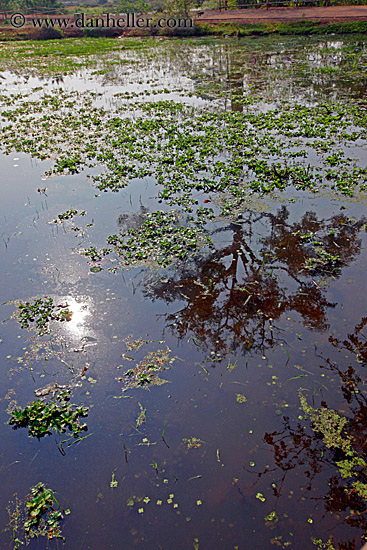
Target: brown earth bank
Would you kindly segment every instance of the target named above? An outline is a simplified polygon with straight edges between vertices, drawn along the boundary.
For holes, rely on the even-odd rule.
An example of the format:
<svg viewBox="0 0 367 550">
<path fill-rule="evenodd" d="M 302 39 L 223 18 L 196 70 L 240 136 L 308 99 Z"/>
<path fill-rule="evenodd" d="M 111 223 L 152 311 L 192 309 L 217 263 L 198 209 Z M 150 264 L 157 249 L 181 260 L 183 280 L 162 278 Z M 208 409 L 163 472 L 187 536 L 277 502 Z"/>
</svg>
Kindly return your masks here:
<svg viewBox="0 0 367 550">
<path fill-rule="evenodd" d="M 198 23 L 216 24 L 223 23 L 236 23 L 240 24 L 259 23 L 293 22 L 300 21 L 311 21 L 323 23 L 336 22 L 359 21 L 367 20 L 367 5 L 359 5 L 357 6 L 349 6 L 307 7 L 291 8 L 287 7 L 252 9 L 224 10 L 207 10 L 195 19 Z"/>
<path fill-rule="evenodd" d="M 15 29 L 8 21 L 3 21 L 4 14 L 0 14 L 0 40 L 41 40 L 87 36 L 94 37 L 151 36 L 156 35 L 178 37 L 182 36 L 217 35 L 225 34 L 238 36 L 276 33 L 283 34 L 330 34 L 367 33 L 367 5 L 356 6 L 300 7 L 287 7 L 227 10 L 207 10 L 194 15 L 193 25 L 186 28 L 168 29 L 146 28 L 109 26 L 104 16 L 105 24 L 101 26 L 88 26 L 88 19 L 101 19 L 101 16 L 86 14 L 83 28 L 79 28 L 76 24 L 73 15 L 43 15 L 35 14 L 25 16 L 24 26 Z M 56 22 L 53 26 L 39 26 L 32 21 L 39 18 L 50 19 Z M 68 24 L 58 25 L 57 19 L 68 20 Z M 121 16 L 109 14 L 111 18 L 117 19 Z"/>
</svg>

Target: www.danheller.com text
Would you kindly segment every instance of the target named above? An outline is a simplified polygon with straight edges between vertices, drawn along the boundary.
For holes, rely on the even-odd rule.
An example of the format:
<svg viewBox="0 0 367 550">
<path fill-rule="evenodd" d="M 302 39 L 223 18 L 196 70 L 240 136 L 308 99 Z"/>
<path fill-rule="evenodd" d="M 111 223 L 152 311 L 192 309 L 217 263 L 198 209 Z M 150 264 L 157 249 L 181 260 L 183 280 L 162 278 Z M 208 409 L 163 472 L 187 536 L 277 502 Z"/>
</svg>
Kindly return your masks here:
<svg viewBox="0 0 367 550">
<path fill-rule="evenodd" d="M 18 28 L 25 26 L 32 26 L 36 28 L 46 27 L 51 28 L 59 27 L 60 28 L 152 28 L 189 28 L 193 27 L 193 20 L 189 18 L 156 18 L 145 15 L 140 15 L 133 13 L 120 14 L 119 16 L 108 14 L 108 13 L 98 17 L 87 16 L 83 13 L 76 14 L 72 17 L 65 17 L 61 16 L 53 17 L 46 17 L 26 16 L 21 13 L 14 13 L 10 18 L 10 22 L 13 27 Z"/>
</svg>

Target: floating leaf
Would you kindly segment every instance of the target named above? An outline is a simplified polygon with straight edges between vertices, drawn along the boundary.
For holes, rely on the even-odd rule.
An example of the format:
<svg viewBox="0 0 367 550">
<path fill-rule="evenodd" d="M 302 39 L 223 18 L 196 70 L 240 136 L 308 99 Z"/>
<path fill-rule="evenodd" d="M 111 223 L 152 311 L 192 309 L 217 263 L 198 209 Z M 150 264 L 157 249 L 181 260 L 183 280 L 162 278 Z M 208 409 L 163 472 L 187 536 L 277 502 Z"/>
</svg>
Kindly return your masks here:
<svg viewBox="0 0 367 550">
<path fill-rule="evenodd" d="M 242 394 L 236 394 L 236 399 L 237 403 L 245 403 L 247 402 L 247 398 Z"/>
<path fill-rule="evenodd" d="M 118 482 L 115 479 L 115 472 L 112 472 L 112 478 L 110 483 L 110 487 L 112 488 L 116 488 L 118 486 Z"/>
</svg>

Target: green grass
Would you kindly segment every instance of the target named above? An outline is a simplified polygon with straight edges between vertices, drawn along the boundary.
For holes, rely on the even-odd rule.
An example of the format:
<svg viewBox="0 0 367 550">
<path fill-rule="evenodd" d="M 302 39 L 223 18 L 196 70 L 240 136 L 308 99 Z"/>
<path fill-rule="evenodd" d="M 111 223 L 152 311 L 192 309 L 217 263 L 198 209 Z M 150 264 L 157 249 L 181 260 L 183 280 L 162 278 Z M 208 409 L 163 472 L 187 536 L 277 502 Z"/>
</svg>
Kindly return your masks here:
<svg viewBox="0 0 367 550">
<path fill-rule="evenodd" d="M 122 41 L 106 37 L 94 38 L 86 37 L 84 38 L 69 38 L 50 40 L 20 40 L 4 42 L 0 50 L 0 68 L 32 70 L 40 73 L 53 74 L 61 73 L 68 74 L 87 66 L 92 68 L 98 66 L 98 55 L 122 52 L 128 50 L 140 50 L 149 48 L 153 43 L 153 39 L 148 38 L 144 40 L 133 38 L 127 38 Z"/>
<path fill-rule="evenodd" d="M 282 35 L 313 35 L 338 34 L 351 34 L 360 33 L 362 34 L 367 32 L 367 21 L 354 21 L 335 23 L 327 23 L 315 22 L 304 20 L 306 21 L 296 21 L 292 22 L 237 24 L 232 23 L 206 24 L 198 25 L 201 35 L 232 36 L 264 36 L 277 34 Z"/>
</svg>

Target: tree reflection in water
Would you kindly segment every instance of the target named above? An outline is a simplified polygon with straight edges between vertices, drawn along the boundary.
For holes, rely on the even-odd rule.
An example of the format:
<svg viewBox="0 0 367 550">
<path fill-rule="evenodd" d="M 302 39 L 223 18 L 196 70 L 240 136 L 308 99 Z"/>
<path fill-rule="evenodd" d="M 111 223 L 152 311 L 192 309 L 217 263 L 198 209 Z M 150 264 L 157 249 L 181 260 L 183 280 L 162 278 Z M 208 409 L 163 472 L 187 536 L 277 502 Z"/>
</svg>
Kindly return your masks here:
<svg viewBox="0 0 367 550">
<path fill-rule="evenodd" d="M 325 297 L 328 280 L 339 278 L 343 268 L 350 264 L 361 251 L 360 231 L 366 220 L 351 220 L 343 214 L 337 214 L 328 219 L 321 219 L 313 212 L 307 212 L 297 221 L 289 221 L 290 215 L 287 207 L 281 207 L 277 213 L 251 213 L 240 216 L 237 221 L 213 230 L 212 236 L 222 238 L 215 252 L 205 259 L 197 258 L 193 267 L 178 269 L 166 279 L 156 279 L 145 286 L 145 293 L 150 299 L 180 304 L 180 310 L 165 315 L 166 326 L 180 339 L 193 335 L 202 349 L 221 354 L 236 351 L 244 354 L 265 352 L 283 341 L 284 336 L 280 321 L 283 314 L 298 313 L 305 327 L 326 333 L 328 327 L 327 310 L 336 306 Z M 265 434 L 262 441 L 272 448 L 275 469 L 257 473 L 257 479 L 272 472 L 280 472 L 280 479 L 271 486 L 277 501 L 285 491 L 287 474 L 302 475 L 302 499 L 309 498 L 321 503 L 324 509 L 323 516 L 327 522 L 333 522 L 331 529 L 339 539 L 324 547 L 321 542 L 319 548 L 334 548 L 340 550 L 359 550 L 361 538 L 343 541 L 337 530 L 344 524 L 367 530 L 367 505 L 340 476 L 335 462 L 343 459 L 340 449 L 325 447 L 322 435 L 312 432 L 310 423 L 304 420 L 295 422 L 283 415 L 283 429 Z M 338 386 L 348 406 L 348 432 L 352 435 L 358 456 L 366 456 L 367 434 L 367 401 L 359 387 L 362 382 L 360 374 L 350 365 L 344 370 L 329 358 L 325 359 L 316 349 L 316 355 L 322 362 L 319 368 L 330 369 L 333 379 L 337 374 Z M 363 318 L 352 333 L 340 341 L 332 336 L 328 337 L 330 344 L 355 354 L 358 363 L 367 363 L 367 340 L 363 333 L 367 323 L 367 318 Z M 322 483 L 314 483 L 315 477 L 331 470 L 327 489 Z M 365 483 L 367 477 L 363 471 L 358 471 L 358 479 Z M 321 406 L 328 407 L 323 400 Z"/>
<path fill-rule="evenodd" d="M 217 244 L 217 250 L 206 258 L 197 257 L 191 266 L 178 267 L 169 277 L 145 281 L 145 295 L 153 300 L 160 299 L 168 303 L 184 302 L 183 307 L 174 313 L 165 314 L 166 327 L 181 340 L 190 334 L 198 339 L 202 348 L 219 353 L 238 350 L 245 354 L 272 348 L 283 340 L 282 331 L 276 324 L 284 314 L 293 311 L 301 316 L 306 327 L 323 331 L 328 328 L 327 309 L 336 305 L 327 301 L 319 279 L 339 276 L 342 268 L 347 265 L 360 253 L 361 241 L 358 235 L 365 220 L 353 221 L 341 213 L 326 220 L 317 218 L 314 212 L 306 212 L 298 222 L 288 222 L 289 210 L 283 206 L 276 215 L 269 213 L 249 214 L 240 216 L 237 222 L 228 224 L 214 230 L 211 237 L 224 241 L 229 236 L 230 244 Z M 263 236 L 254 238 L 260 230 Z"/>
<path fill-rule="evenodd" d="M 283 429 L 264 434 L 264 442 L 272 447 L 275 466 L 280 472 L 280 481 L 274 490 L 275 497 L 281 496 L 286 477 L 292 470 L 301 469 L 307 482 L 304 487 L 303 496 L 309 492 L 309 497 L 323 503 L 325 512 L 335 520 L 329 532 L 339 531 L 343 524 L 367 531 L 367 499 L 360 496 L 352 486 L 353 482 L 367 483 L 367 473 L 364 467 L 356 467 L 354 476 L 343 479 L 336 463 L 348 459 L 338 446 L 326 449 L 321 433 L 310 431 L 310 422 L 295 423 L 283 415 Z M 367 318 L 362 318 L 361 322 L 356 325 L 353 334 L 348 334 L 347 339 L 340 341 L 330 336 L 329 341 L 340 350 L 345 349 L 354 354 L 358 366 L 347 365 L 345 369 L 340 368 L 337 362 L 325 357 L 316 351 L 316 357 L 322 361 L 320 368 L 329 370 L 340 389 L 346 405 L 341 405 L 338 413 L 347 418 L 346 432 L 352 439 L 352 449 L 361 458 L 367 461 L 367 399 L 363 391 L 365 375 L 363 371 L 367 361 L 365 350 L 366 336 L 361 333 L 366 326 Z M 359 537 L 346 541 L 334 537 L 330 548 L 337 550 L 359 550 L 362 543 Z M 313 481 L 316 475 L 330 471 L 327 493 L 315 496 Z M 324 398 L 320 403 L 321 407 L 329 408 Z M 266 470 L 258 474 L 259 479 L 270 471 Z M 320 546 L 320 548 L 329 548 L 329 546 Z"/>
</svg>

